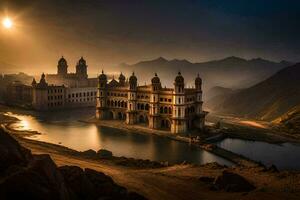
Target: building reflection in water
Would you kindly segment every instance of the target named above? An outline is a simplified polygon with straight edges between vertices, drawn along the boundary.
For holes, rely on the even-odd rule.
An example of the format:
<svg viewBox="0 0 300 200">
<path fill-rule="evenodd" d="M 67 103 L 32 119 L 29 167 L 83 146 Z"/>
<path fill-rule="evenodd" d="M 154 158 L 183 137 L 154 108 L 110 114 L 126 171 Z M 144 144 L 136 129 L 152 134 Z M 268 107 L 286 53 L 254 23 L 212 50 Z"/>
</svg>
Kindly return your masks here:
<svg viewBox="0 0 300 200">
<path fill-rule="evenodd" d="M 112 128 L 102 127 L 98 127 L 93 124 L 79 122 L 78 119 L 92 116 L 88 111 L 85 116 L 82 112 L 69 114 L 60 113 L 59 116 L 56 112 L 44 114 L 30 113 L 29 115 L 17 114 L 9 114 L 22 120 L 15 125 L 20 127 L 24 130 L 34 130 L 43 134 L 39 135 L 35 135 L 33 139 L 39 140 L 56 144 L 60 144 L 76 150 L 83 151 L 90 149 L 98 150 L 102 148 L 112 151 L 114 155 L 121 156 L 159 161 L 167 161 L 172 164 L 177 163 L 181 163 L 185 161 L 197 164 L 201 164 L 209 162 L 217 162 L 224 164 L 231 165 L 231 163 L 217 156 L 185 143 L 172 140 L 154 135 L 146 134 L 139 134 Z"/>
</svg>

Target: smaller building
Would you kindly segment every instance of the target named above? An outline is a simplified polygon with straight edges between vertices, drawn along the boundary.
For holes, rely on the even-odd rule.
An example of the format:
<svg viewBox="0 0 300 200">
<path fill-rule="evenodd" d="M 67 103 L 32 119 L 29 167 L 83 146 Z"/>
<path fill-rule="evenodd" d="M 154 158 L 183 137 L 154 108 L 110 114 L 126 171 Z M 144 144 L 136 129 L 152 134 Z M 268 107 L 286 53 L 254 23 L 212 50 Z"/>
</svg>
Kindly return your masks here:
<svg viewBox="0 0 300 200">
<path fill-rule="evenodd" d="M 27 106 L 31 105 L 32 99 L 32 87 L 29 85 L 23 84 L 23 83 L 19 81 L 15 81 L 7 85 L 5 95 L 5 100 L 6 104 L 10 105 Z"/>
<path fill-rule="evenodd" d="M 32 83 L 33 90 L 32 97 L 33 95 L 32 107 L 37 110 L 52 110 L 62 108 L 65 106 L 65 86 L 61 86 L 49 85 L 48 84 L 45 79 L 45 74 L 42 74 L 39 84 L 34 79 Z"/>
<path fill-rule="evenodd" d="M 56 110 L 60 109 L 69 108 L 88 107 L 91 106 L 95 107 L 96 104 L 97 88 L 93 87 L 76 87 L 74 88 L 63 85 L 58 85 L 48 84 L 43 73 L 40 80 L 38 84 L 34 79 L 32 85 L 32 107 L 36 110 L 46 111 L 47 110 Z"/>
</svg>

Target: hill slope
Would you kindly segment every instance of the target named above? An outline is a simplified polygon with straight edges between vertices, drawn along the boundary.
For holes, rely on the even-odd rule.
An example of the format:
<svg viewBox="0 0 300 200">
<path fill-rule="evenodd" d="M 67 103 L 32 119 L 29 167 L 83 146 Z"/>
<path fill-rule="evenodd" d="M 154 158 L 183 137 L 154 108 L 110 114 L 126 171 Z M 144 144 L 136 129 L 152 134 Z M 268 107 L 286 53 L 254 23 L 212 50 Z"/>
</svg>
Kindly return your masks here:
<svg viewBox="0 0 300 200">
<path fill-rule="evenodd" d="M 244 89 L 227 97 L 219 103 L 216 99 L 215 102 L 210 102 L 211 109 L 217 112 L 227 113 L 245 116 L 258 118 L 268 120 L 272 120 L 284 114 L 296 106 L 300 104 L 300 63 L 284 68 L 269 78 L 257 84 L 252 87 Z"/>
<path fill-rule="evenodd" d="M 223 87 L 234 88 L 241 88 L 248 87 L 263 80 L 283 68 L 290 65 L 290 63 L 285 61 L 279 62 L 279 63 L 266 60 L 260 58 L 248 60 L 232 56 L 224 59 L 198 63 L 192 63 L 186 60 L 177 60 L 179 59 L 169 60 L 161 57 L 154 60 L 138 62 L 138 63 L 131 65 L 121 63 L 120 68 L 126 71 L 135 71 L 140 80 L 144 80 L 149 82 L 154 73 L 157 72 L 161 79 L 163 85 L 171 86 L 178 70 L 182 71 L 188 86 L 192 86 L 197 73 L 199 73 L 203 80 L 205 90 L 218 85 L 222 85 Z"/>
</svg>

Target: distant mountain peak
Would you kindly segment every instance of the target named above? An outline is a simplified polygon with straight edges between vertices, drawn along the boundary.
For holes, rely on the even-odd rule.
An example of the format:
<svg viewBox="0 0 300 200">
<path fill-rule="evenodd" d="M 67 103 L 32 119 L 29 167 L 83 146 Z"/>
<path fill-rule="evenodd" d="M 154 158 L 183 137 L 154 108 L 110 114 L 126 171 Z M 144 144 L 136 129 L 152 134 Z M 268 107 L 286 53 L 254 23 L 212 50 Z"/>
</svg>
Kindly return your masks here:
<svg viewBox="0 0 300 200">
<path fill-rule="evenodd" d="M 163 57 L 158 57 L 159 58 L 152 60 L 154 61 L 165 62 L 169 61 Z"/>
<path fill-rule="evenodd" d="M 241 62 L 239 61 L 244 62 L 248 60 L 239 57 L 233 56 L 229 56 L 231 57 L 227 57 L 219 61 L 234 61 Z"/>
</svg>

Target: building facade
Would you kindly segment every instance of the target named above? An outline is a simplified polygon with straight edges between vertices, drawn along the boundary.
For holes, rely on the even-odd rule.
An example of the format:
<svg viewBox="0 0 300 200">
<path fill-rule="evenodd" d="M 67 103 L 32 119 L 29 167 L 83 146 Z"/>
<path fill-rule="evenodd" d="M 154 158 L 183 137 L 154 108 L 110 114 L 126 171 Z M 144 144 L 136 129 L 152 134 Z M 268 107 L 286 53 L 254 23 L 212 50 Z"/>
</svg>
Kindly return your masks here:
<svg viewBox="0 0 300 200">
<path fill-rule="evenodd" d="M 19 81 L 13 81 L 13 82 L 7 85 L 5 95 L 5 103 L 8 105 L 15 105 L 22 106 L 26 107 L 31 105 L 32 99 L 32 87 L 29 85 L 27 85 Z"/>
<path fill-rule="evenodd" d="M 58 62 L 57 67 L 57 74 L 46 74 L 46 79 L 48 83 L 56 85 L 64 85 L 72 88 L 85 87 L 97 87 L 98 82 L 97 78 L 88 78 L 87 68 L 88 68 L 86 61 L 83 57 L 80 58 L 76 65 L 76 72 L 74 73 L 69 73 L 68 70 L 68 64 L 65 58 L 61 57 Z"/>
<path fill-rule="evenodd" d="M 36 110 L 54 110 L 66 108 L 92 107 L 96 107 L 97 86 L 98 82 L 98 78 L 88 78 L 86 61 L 81 57 L 76 66 L 76 73 L 68 73 L 68 65 L 66 60 L 63 57 L 59 59 L 57 67 L 57 74 L 42 74 L 39 83 L 35 82 L 35 78 L 32 82 L 32 107 Z"/>
<path fill-rule="evenodd" d="M 163 88 L 157 73 L 151 80 L 151 85 L 139 86 L 138 87 L 137 78 L 133 73 L 127 82 L 125 76 L 121 73 L 118 81 L 114 79 L 109 82 L 106 75 L 103 72 L 98 78 L 98 90 L 96 110 L 96 116 L 99 120 L 114 119 L 125 120 L 127 124 L 146 124 L 149 128 L 167 130 L 175 134 L 184 133 L 193 128 L 203 129 L 204 125 L 206 112 L 202 110 L 202 81 L 198 74 L 195 80 L 195 88 L 185 88 L 184 78 L 179 71 L 175 79 L 173 88 Z"/>
</svg>

